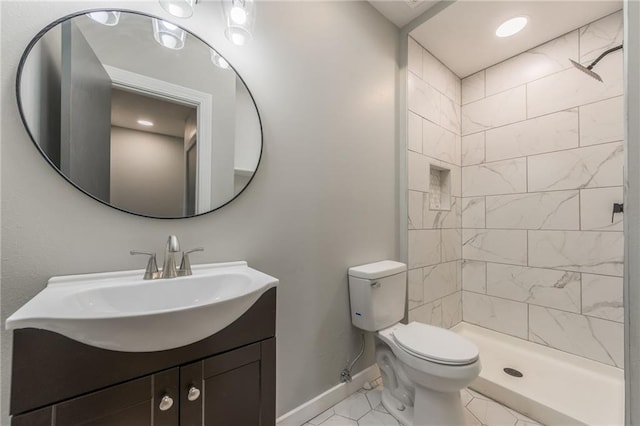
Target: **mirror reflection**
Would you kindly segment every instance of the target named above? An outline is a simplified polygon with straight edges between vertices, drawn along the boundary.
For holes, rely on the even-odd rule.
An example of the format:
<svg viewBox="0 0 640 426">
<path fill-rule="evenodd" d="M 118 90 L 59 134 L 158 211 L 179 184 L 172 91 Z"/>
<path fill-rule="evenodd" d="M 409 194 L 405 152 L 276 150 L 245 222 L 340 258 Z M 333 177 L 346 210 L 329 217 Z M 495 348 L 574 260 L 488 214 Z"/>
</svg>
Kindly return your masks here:
<svg viewBox="0 0 640 426">
<path fill-rule="evenodd" d="M 33 140 L 52 165 L 75 186 L 97 199 L 116 208 L 140 215 L 163 218 L 187 217 L 212 211 L 234 199 L 250 182 L 259 163 L 262 147 L 260 119 L 253 98 L 242 80 L 216 51 L 196 37 L 176 25 L 147 16 L 128 12 L 100 11 L 66 18 L 49 27 L 30 46 L 23 57 L 18 78 L 19 103 L 22 117 Z"/>
</svg>

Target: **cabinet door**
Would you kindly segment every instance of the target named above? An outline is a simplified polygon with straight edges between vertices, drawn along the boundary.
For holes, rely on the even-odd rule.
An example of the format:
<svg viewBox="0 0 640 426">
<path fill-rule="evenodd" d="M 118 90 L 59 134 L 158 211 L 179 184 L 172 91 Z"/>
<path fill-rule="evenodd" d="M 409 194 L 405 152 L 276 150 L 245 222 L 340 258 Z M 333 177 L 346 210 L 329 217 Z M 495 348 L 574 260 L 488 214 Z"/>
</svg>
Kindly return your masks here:
<svg viewBox="0 0 640 426">
<path fill-rule="evenodd" d="M 268 340 L 241 348 L 182 367 L 181 372 L 181 426 L 275 426 L 275 382 L 274 378 L 275 362 L 275 339 Z M 200 392 L 199 398 L 193 398 L 197 393 L 194 389 Z"/>
<path fill-rule="evenodd" d="M 83 396 L 59 403 L 43 409 L 13 417 L 12 426 L 40 425 L 73 426 L 177 426 L 179 417 L 178 400 L 178 393 L 179 369 L 176 368 L 134 380 Z M 168 396 L 174 400 L 174 404 L 169 404 L 167 399 L 160 409 L 160 402 L 164 396 Z"/>
</svg>

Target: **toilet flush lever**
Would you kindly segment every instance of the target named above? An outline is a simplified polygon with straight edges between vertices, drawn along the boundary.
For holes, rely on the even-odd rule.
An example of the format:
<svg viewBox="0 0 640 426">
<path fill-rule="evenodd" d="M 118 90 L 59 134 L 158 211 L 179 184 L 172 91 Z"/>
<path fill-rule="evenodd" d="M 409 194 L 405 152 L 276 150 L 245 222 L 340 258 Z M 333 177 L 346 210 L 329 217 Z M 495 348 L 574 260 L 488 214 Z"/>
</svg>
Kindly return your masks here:
<svg viewBox="0 0 640 426">
<path fill-rule="evenodd" d="M 379 288 L 381 284 L 379 284 L 381 283 L 377 281 L 375 282 L 374 282 L 370 284 L 372 288 Z"/>
<path fill-rule="evenodd" d="M 623 203 L 613 203 L 612 216 L 612 224 L 614 221 L 614 215 L 617 213 L 623 213 Z"/>
</svg>

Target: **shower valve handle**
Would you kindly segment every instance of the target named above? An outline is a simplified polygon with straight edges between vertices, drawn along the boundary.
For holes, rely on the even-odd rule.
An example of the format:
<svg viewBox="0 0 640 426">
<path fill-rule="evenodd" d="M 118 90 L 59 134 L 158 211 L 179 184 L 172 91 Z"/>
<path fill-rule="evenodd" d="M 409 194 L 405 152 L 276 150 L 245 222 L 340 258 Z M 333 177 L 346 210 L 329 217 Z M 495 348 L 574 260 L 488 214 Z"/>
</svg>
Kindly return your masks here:
<svg viewBox="0 0 640 426">
<path fill-rule="evenodd" d="M 614 215 L 617 213 L 623 213 L 623 203 L 613 203 L 612 216 L 612 224 L 614 221 Z"/>
</svg>

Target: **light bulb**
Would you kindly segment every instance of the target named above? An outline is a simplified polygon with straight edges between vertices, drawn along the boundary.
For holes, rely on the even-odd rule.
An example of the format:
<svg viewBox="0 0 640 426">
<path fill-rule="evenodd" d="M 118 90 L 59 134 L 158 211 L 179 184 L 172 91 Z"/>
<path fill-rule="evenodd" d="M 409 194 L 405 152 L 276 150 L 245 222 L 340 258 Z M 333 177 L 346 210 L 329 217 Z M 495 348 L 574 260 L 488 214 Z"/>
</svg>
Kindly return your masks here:
<svg viewBox="0 0 640 426">
<path fill-rule="evenodd" d="M 120 11 L 98 11 L 92 12 L 87 14 L 88 17 L 97 22 L 104 25 L 109 26 L 114 26 L 118 24 L 120 16 Z"/>
<path fill-rule="evenodd" d="M 247 33 L 240 28 L 236 27 L 232 27 L 225 30 L 225 34 L 226 38 L 236 45 L 241 46 L 245 45 L 250 39 L 251 35 Z"/>
<path fill-rule="evenodd" d="M 93 12 L 89 14 L 88 14 L 90 18 L 99 23 L 104 24 L 108 21 L 108 16 L 107 12 L 101 11 L 97 12 Z"/>
<path fill-rule="evenodd" d="M 164 21 L 160 21 L 165 28 L 172 31 L 178 28 L 177 26 L 169 22 Z"/>
<path fill-rule="evenodd" d="M 232 36 L 232 42 L 237 45 L 243 45 L 246 43 L 246 39 L 244 35 L 237 33 L 233 33 Z"/>
<path fill-rule="evenodd" d="M 183 18 L 187 18 L 192 16 L 196 2 L 196 0 L 158 0 L 163 9 L 172 15 L 176 17 Z"/>
<path fill-rule="evenodd" d="M 176 50 L 182 49 L 184 47 L 186 39 L 186 31 L 175 25 L 155 18 L 153 18 L 152 21 L 154 37 L 156 41 L 164 47 Z"/>
<path fill-rule="evenodd" d="M 229 69 L 229 65 L 227 61 L 223 58 L 219 57 L 221 58 L 218 58 L 217 63 L 218 66 L 223 69 Z"/>
<path fill-rule="evenodd" d="M 177 44 L 177 39 L 171 35 L 167 34 L 162 34 L 161 36 L 161 40 L 163 45 L 168 48 L 175 49 L 178 43 Z"/>
<path fill-rule="evenodd" d="M 242 46 L 248 44 L 252 39 L 252 35 L 255 22 L 256 9 L 255 0 L 222 0 L 220 3 L 226 24 L 225 35 L 229 41 L 238 46 Z"/>
<path fill-rule="evenodd" d="M 243 25 L 246 23 L 247 19 L 247 12 L 241 7 L 237 6 L 233 6 L 231 10 L 230 11 L 230 17 L 233 22 L 239 25 Z"/>
<path fill-rule="evenodd" d="M 219 54 L 215 51 L 216 50 L 211 49 L 211 60 L 214 65 L 222 69 L 229 69 L 230 67 L 229 63 Z"/>
</svg>

